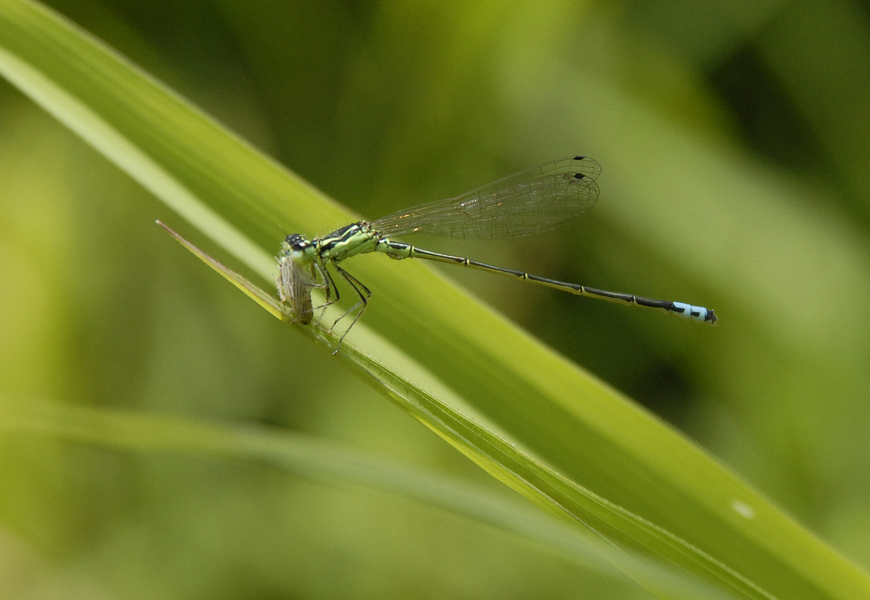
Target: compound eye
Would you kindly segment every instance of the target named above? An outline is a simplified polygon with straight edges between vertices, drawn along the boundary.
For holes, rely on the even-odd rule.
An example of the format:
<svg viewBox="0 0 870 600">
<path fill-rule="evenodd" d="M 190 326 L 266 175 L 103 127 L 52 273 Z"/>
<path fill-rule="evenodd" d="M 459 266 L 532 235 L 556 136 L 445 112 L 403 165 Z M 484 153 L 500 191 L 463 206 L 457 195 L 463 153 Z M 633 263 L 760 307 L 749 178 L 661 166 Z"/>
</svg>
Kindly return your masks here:
<svg viewBox="0 0 870 600">
<path fill-rule="evenodd" d="M 299 250 L 305 248 L 309 243 L 307 239 L 303 236 L 299 234 L 291 234 L 286 237 L 285 241 L 289 246 L 295 250 Z"/>
</svg>

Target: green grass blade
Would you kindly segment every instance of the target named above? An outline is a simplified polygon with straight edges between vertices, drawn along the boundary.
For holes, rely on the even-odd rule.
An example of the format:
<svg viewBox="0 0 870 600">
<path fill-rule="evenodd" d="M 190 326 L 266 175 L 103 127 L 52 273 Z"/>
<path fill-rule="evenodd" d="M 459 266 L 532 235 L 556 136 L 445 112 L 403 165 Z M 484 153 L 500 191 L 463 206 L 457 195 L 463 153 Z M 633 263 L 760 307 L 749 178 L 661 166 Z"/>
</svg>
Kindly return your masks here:
<svg viewBox="0 0 870 600">
<path fill-rule="evenodd" d="M 720 562 L 656 525 L 613 504 L 560 475 L 505 441 L 375 360 L 351 346 L 346 348 L 339 356 L 348 368 L 403 410 L 446 440 L 493 476 L 524 495 L 542 509 L 569 525 L 591 532 L 602 541 L 623 540 L 630 546 L 639 546 L 659 556 L 693 565 L 697 570 L 724 584 L 740 597 L 773 598 L 769 593 Z M 285 319 L 285 312 L 276 300 L 190 243 L 164 224 L 157 223 L 194 254 L 277 318 Z M 650 570 L 632 561 L 620 561 L 610 552 L 605 552 L 609 559 L 647 584 L 674 597 L 681 597 L 685 590 L 671 579 L 664 583 L 662 573 L 654 569 Z M 322 344 L 338 344 L 337 337 L 317 326 L 302 328 L 306 334 Z"/>
<path fill-rule="evenodd" d="M 616 543 L 662 558 L 747 597 L 852 598 L 870 595 L 870 583 L 864 575 L 688 441 L 561 357 L 539 344 L 423 266 L 362 259 L 353 272 L 365 282 L 377 282 L 377 300 L 366 314 L 366 324 L 393 345 L 385 346 L 363 326 L 354 331 L 351 342 L 403 366 L 403 376 L 387 367 L 377 374 L 368 369 L 366 355 L 349 346 L 341 359 L 366 381 L 402 406 L 494 475 L 570 525 L 593 530 Z M 229 252 L 267 280 L 272 280 L 279 225 L 309 233 L 327 231 L 354 218 L 295 176 L 258 153 L 95 40 L 37 4 L 23 0 L 0 0 L 0 73 Z M 430 377 L 483 417 L 484 426 L 465 419 L 460 412 L 420 395 L 407 379 Z M 505 431 L 510 443 L 491 432 L 497 428 Z"/>
<path fill-rule="evenodd" d="M 451 478 L 421 472 L 308 435 L 261 427 L 235 426 L 37 401 L 15 401 L 0 396 L 0 430 L 19 434 L 40 435 L 120 450 L 259 462 L 280 470 L 327 482 L 364 486 L 398 495 L 490 525 L 537 543 L 585 568 L 614 577 L 624 577 L 614 564 L 626 571 L 638 572 L 660 587 L 675 590 L 685 597 L 728 598 L 715 589 L 640 556 L 624 552 L 579 535 L 537 512 L 518 505 L 488 491 Z"/>
</svg>

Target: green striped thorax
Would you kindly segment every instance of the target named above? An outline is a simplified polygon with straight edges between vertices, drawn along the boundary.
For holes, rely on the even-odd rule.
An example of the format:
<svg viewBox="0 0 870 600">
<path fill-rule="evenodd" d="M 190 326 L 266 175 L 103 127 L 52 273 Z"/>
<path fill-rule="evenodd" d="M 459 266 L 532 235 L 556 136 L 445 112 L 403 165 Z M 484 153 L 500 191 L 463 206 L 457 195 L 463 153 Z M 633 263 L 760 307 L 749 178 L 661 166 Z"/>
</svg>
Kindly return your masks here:
<svg viewBox="0 0 870 600">
<path fill-rule="evenodd" d="M 322 264 L 329 261 L 338 262 L 350 257 L 363 253 L 375 251 L 378 244 L 379 236 L 366 221 L 361 221 L 339 229 L 323 237 L 310 240 L 299 234 L 292 234 L 286 237 L 282 245 L 281 257 L 288 257 L 300 267 L 314 263 Z"/>
</svg>

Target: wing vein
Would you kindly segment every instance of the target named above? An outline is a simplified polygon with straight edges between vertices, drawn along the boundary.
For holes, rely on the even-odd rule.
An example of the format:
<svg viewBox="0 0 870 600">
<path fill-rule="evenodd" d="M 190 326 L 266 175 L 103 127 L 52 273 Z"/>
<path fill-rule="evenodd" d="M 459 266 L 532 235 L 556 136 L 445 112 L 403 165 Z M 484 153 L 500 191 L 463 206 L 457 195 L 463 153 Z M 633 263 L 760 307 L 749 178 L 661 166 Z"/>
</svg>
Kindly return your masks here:
<svg viewBox="0 0 870 600">
<path fill-rule="evenodd" d="M 591 158 L 576 156 L 549 162 L 504 178 L 456 197 L 432 202 L 394 213 L 370 223 L 384 237 L 399 236 L 412 233 L 428 233 L 446 237 L 488 239 L 517 237 L 546 232 L 556 228 L 590 210 L 597 200 L 599 191 L 595 180 L 600 172 L 600 165 Z"/>
</svg>

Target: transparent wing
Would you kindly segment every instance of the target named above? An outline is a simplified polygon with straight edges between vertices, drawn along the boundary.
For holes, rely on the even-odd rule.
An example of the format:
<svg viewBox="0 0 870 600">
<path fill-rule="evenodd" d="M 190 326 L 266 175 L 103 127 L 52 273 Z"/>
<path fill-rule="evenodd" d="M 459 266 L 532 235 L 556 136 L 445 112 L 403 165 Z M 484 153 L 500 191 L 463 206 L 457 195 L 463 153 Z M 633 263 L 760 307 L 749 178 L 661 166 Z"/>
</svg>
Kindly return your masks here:
<svg viewBox="0 0 870 600">
<path fill-rule="evenodd" d="M 484 239 L 518 237 L 552 230 L 590 210 L 598 198 L 599 190 L 595 181 L 601 170 L 600 165 L 591 158 L 575 156 L 546 163 L 507 177 L 457 197 L 421 205 L 392 214 L 371 223 L 375 230 L 387 237 L 420 232 L 455 238 L 473 238 Z"/>
</svg>

